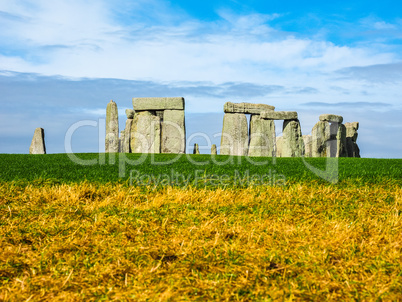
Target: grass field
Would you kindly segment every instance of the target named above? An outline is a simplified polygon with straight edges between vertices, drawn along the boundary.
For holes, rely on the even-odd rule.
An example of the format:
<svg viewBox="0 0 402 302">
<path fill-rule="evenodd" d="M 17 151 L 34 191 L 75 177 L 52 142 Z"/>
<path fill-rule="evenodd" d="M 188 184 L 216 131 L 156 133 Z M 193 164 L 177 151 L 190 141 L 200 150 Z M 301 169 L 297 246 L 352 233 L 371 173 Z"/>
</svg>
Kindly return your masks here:
<svg viewBox="0 0 402 302">
<path fill-rule="evenodd" d="M 25 155 L 0 155 L 0 300 L 10 301 L 67 300 L 93 301 L 108 300 L 159 301 L 274 301 L 312 300 L 353 301 L 396 301 L 401 299 L 402 285 L 402 217 L 401 160 L 339 159 L 339 183 L 333 184 L 320 179 L 308 170 L 300 159 L 280 158 L 261 167 L 247 162 L 238 163 L 195 165 L 184 156 L 168 166 L 154 165 L 149 161 L 137 166 L 128 165 L 128 171 L 134 169 L 147 176 L 167 174 L 172 170 L 187 175 L 196 175 L 192 172 L 199 169 L 205 177 L 198 181 L 196 176 L 183 186 L 158 183 L 153 179 L 146 185 L 139 185 L 138 180 L 129 185 L 129 173 L 119 179 L 119 161 L 100 165 L 82 166 L 72 163 L 66 155 L 29 156 Z M 285 176 L 285 182 L 278 185 L 259 185 L 253 182 L 237 183 L 236 176 L 265 174 L 270 169 Z M 310 159 L 310 163 L 321 168 L 325 167 L 325 159 Z M 194 161 L 207 161 L 211 156 L 193 156 Z M 227 175 L 221 183 L 210 182 L 216 176 Z M 81 154 L 82 159 L 98 158 L 93 154 Z M 168 161 L 170 156 L 158 156 L 157 161 Z M 132 161 L 140 155 L 132 155 Z"/>
</svg>

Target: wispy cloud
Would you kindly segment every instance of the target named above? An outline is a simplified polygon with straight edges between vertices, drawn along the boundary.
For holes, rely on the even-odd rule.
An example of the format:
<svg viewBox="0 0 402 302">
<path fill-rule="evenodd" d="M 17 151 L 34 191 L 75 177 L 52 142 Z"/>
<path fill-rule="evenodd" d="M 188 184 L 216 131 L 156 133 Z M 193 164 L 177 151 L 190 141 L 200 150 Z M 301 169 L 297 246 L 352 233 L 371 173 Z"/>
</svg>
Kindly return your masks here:
<svg viewBox="0 0 402 302">
<path fill-rule="evenodd" d="M 370 82 L 380 83 L 391 82 L 400 82 L 402 79 L 402 62 L 395 62 L 397 63 L 383 64 L 379 64 L 367 66 L 354 66 L 346 68 L 341 69 L 337 71 L 338 74 L 347 78 L 361 79 Z"/>
</svg>

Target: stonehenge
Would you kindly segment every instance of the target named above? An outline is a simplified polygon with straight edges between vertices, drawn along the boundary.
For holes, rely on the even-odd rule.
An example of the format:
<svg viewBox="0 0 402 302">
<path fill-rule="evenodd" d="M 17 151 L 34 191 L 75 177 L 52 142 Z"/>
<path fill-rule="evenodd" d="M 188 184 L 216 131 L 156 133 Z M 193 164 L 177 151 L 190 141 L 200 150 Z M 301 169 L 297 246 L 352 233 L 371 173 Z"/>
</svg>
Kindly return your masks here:
<svg viewBox="0 0 402 302">
<path fill-rule="evenodd" d="M 338 115 L 328 114 L 324 114 L 319 116 L 319 121 L 313 126 L 312 134 L 311 157 L 359 157 L 351 151 L 348 151 L 347 138 L 347 128 L 343 123 L 343 117 Z M 350 138 L 350 149 L 358 149 L 357 144 L 354 146 Z M 349 134 L 353 137 L 355 133 L 352 126 Z M 348 125 L 357 125 L 358 129 L 358 123 L 347 123 Z M 357 139 L 357 132 L 356 137 Z"/>
<path fill-rule="evenodd" d="M 343 124 L 343 117 L 335 114 L 322 114 L 309 135 L 302 135 L 300 122 L 296 111 L 276 111 L 274 106 L 263 104 L 225 102 L 220 151 L 220 155 L 269 157 L 360 157 L 360 151 L 357 142 L 359 123 L 357 122 Z M 117 104 L 111 100 L 107 106 L 105 152 L 140 153 L 166 153 L 181 154 L 186 152 L 185 101 L 183 97 L 133 98 L 133 109 L 126 109 L 127 118 L 124 129 L 119 135 Z M 275 120 L 283 120 L 282 136 L 276 136 L 275 127 Z M 211 149 L 211 154 L 216 156 L 218 148 L 214 144 Z M 193 154 L 199 154 L 199 148 L 196 143 L 193 150 Z M 246 115 L 250 116 L 248 123 Z"/>
<path fill-rule="evenodd" d="M 166 97 L 162 98 L 152 97 L 154 98 L 132 98 L 133 109 L 127 109 L 125 113 L 127 117 L 125 128 L 118 137 L 118 113 L 116 103 L 112 101 L 107 105 L 105 152 L 140 153 L 174 153 L 176 154 L 185 153 L 185 112 L 184 114 L 185 103 L 184 98 L 179 97 L 171 98 Z"/>
<path fill-rule="evenodd" d="M 236 103 L 227 102 L 224 106 L 225 113 L 223 123 L 221 145 L 221 154 L 230 155 L 234 155 L 263 156 L 267 157 L 274 156 L 285 156 L 289 157 L 302 156 L 304 153 L 304 144 L 297 112 L 289 111 L 274 111 L 276 107 L 264 104 Z M 283 137 L 278 141 L 276 137 L 274 120 L 284 120 L 283 127 Z M 245 114 L 251 114 L 248 135 L 247 132 L 247 120 Z M 277 145 L 279 141 L 280 146 Z"/>
<path fill-rule="evenodd" d="M 42 128 L 36 128 L 34 132 L 33 138 L 29 149 L 29 154 L 46 154 L 46 150 L 44 138 L 44 129 Z"/>
</svg>

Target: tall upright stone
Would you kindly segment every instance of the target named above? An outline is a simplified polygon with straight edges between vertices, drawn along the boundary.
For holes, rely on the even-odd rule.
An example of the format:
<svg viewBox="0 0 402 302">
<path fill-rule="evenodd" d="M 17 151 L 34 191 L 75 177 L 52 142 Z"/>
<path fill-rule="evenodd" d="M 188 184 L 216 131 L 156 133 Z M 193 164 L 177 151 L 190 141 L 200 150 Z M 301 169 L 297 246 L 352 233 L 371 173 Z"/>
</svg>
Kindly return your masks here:
<svg viewBox="0 0 402 302">
<path fill-rule="evenodd" d="M 243 156 L 247 155 L 248 145 L 248 130 L 247 119 L 245 114 L 237 113 L 226 113 L 224 116 L 222 133 L 220 155 L 230 155 Z"/>
<path fill-rule="evenodd" d="M 275 154 L 276 157 L 282 157 L 283 143 L 283 136 L 279 136 L 277 137 L 276 137 Z"/>
<path fill-rule="evenodd" d="M 131 147 L 130 143 L 131 141 L 131 130 L 133 122 L 133 119 L 127 119 L 124 131 L 124 139 L 122 151 L 124 153 L 131 153 Z"/>
<path fill-rule="evenodd" d="M 161 126 L 160 117 L 152 115 L 149 111 L 142 111 L 136 113 L 132 123 L 131 132 L 131 149 L 132 153 L 160 153 L 161 147 Z"/>
<path fill-rule="evenodd" d="M 298 119 L 293 120 L 284 120 L 283 127 L 283 140 L 282 153 L 282 157 L 301 157 L 304 153 L 304 143 L 302 135 L 300 123 Z"/>
<path fill-rule="evenodd" d="M 330 157 L 347 157 L 346 140 L 346 128 L 343 124 L 334 122 L 330 126 L 330 140 L 328 141 L 329 151 Z"/>
<path fill-rule="evenodd" d="M 216 144 L 213 144 L 211 148 L 211 155 L 217 155 L 217 148 Z"/>
<path fill-rule="evenodd" d="M 259 115 L 251 115 L 250 121 L 249 140 L 249 145 L 248 156 L 260 156 L 269 157 L 273 155 L 274 148 L 276 140 L 275 129 L 275 124 L 273 120 L 268 119 L 264 119 Z"/>
<path fill-rule="evenodd" d="M 358 136 L 357 130 L 359 129 L 359 123 L 357 122 L 353 122 L 351 123 L 345 123 L 346 131 L 346 145 L 347 153 L 348 157 L 360 157 L 360 150 L 357 144 L 357 140 Z"/>
<path fill-rule="evenodd" d="M 125 153 L 124 150 L 125 134 L 125 130 L 123 130 L 120 132 L 119 143 L 119 153 Z"/>
<path fill-rule="evenodd" d="M 118 152 L 119 150 L 119 134 L 118 115 L 118 111 L 117 104 L 112 100 L 108 103 L 106 111 L 106 129 L 105 148 L 105 152 L 109 153 L 114 152 Z"/>
<path fill-rule="evenodd" d="M 199 147 L 199 146 L 196 142 L 194 145 L 193 154 L 200 154 Z"/>
<path fill-rule="evenodd" d="M 304 156 L 307 157 L 312 157 L 312 136 L 310 135 L 303 135 L 303 139 L 305 148 L 305 151 Z"/>
<path fill-rule="evenodd" d="M 44 129 L 42 128 L 36 128 L 34 132 L 33 138 L 29 149 L 29 154 L 46 154 L 46 150 L 44 136 Z"/>
<path fill-rule="evenodd" d="M 184 110 L 164 110 L 163 113 L 161 145 L 161 153 L 168 153 L 181 154 L 185 153 L 186 140 L 185 135 L 185 115 Z"/>
<path fill-rule="evenodd" d="M 331 136 L 330 125 L 328 121 L 318 121 L 314 126 L 312 130 L 312 157 L 329 157 L 330 155 L 329 151 L 328 142 L 329 141 Z"/>
</svg>

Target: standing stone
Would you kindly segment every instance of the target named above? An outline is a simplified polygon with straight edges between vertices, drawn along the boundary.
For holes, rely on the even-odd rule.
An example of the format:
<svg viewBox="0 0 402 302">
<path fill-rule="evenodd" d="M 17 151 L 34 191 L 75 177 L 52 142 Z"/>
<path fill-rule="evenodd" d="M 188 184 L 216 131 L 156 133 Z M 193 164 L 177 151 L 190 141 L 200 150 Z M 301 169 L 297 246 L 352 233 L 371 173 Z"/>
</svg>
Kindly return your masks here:
<svg viewBox="0 0 402 302">
<path fill-rule="evenodd" d="M 199 147 L 199 146 L 196 142 L 194 145 L 193 154 L 200 154 Z"/>
<path fill-rule="evenodd" d="M 44 129 L 42 128 L 36 128 L 34 132 L 34 134 L 29 150 L 29 154 L 46 154 L 46 150 L 44 138 Z"/>
<path fill-rule="evenodd" d="M 355 122 L 351 123 L 345 123 L 346 131 L 346 145 L 347 153 L 348 157 L 360 157 L 360 151 L 357 142 L 358 135 L 357 131 L 359 127 L 359 123 L 358 122 Z"/>
<path fill-rule="evenodd" d="M 330 139 L 327 144 L 328 147 L 329 145 L 329 151 L 330 157 L 346 157 L 347 155 L 346 142 L 346 127 L 342 124 L 333 122 L 330 126 Z"/>
<path fill-rule="evenodd" d="M 275 128 L 275 124 L 273 120 L 264 119 L 259 115 L 251 115 L 250 122 L 250 136 L 249 145 L 248 156 L 259 156 L 270 157 L 273 155 L 275 140 L 276 142 Z"/>
<path fill-rule="evenodd" d="M 307 157 L 312 157 L 312 136 L 310 135 L 303 135 L 303 139 L 305 148 L 305 151 L 304 156 Z"/>
<path fill-rule="evenodd" d="M 125 130 L 123 130 L 120 132 L 119 145 L 119 153 L 124 153 L 124 149 L 125 135 Z"/>
<path fill-rule="evenodd" d="M 213 144 L 211 148 L 211 155 L 217 155 L 217 149 L 216 144 Z"/>
<path fill-rule="evenodd" d="M 275 156 L 278 157 L 282 157 L 283 143 L 283 136 L 280 136 L 276 137 L 276 145 L 275 147 L 276 151 Z"/>
<path fill-rule="evenodd" d="M 327 145 L 327 143 L 330 139 L 330 126 L 329 122 L 325 121 L 318 121 L 314 126 L 312 130 L 312 157 L 329 157 L 329 149 Z"/>
<path fill-rule="evenodd" d="M 133 122 L 133 119 L 127 119 L 126 122 L 124 133 L 124 139 L 122 152 L 125 153 L 131 153 L 131 147 L 130 143 L 131 139 L 131 130 Z"/>
<path fill-rule="evenodd" d="M 160 140 L 161 136 L 161 127 L 160 118 L 151 114 L 150 112 L 146 111 L 142 111 L 135 114 L 132 125 L 131 130 L 131 149 L 132 153 L 160 153 L 161 148 L 161 144 Z"/>
<path fill-rule="evenodd" d="M 181 154 L 185 153 L 186 140 L 185 139 L 185 115 L 184 110 L 164 110 L 163 113 L 162 131 L 161 142 L 161 153 L 168 153 Z"/>
<path fill-rule="evenodd" d="M 108 103 L 106 111 L 106 131 L 105 148 L 105 152 L 109 153 L 114 152 L 118 152 L 119 150 L 119 134 L 118 115 L 118 111 L 116 103 L 112 100 Z"/>
<path fill-rule="evenodd" d="M 233 113 L 226 113 L 224 116 L 222 133 L 220 155 L 230 155 L 243 156 L 247 155 L 248 143 L 248 130 L 247 119 L 245 114 Z"/>
<path fill-rule="evenodd" d="M 285 120 L 283 124 L 283 140 L 282 153 L 282 157 L 301 157 L 304 153 L 304 144 L 299 120 Z"/>
</svg>

